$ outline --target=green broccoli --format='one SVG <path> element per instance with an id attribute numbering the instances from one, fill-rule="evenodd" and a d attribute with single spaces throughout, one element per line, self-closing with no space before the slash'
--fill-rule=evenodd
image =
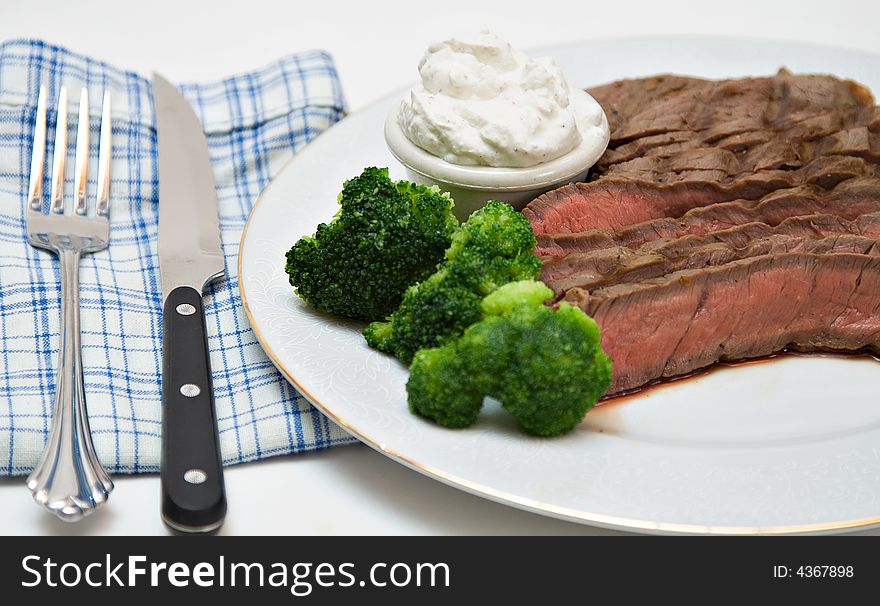
<path id="1" fill-rule="evenodd" d="M 436 272 L 424 281 L 413 285 L 405 292 L 400 306 L 387 321 L 370 324 L 363 333 L 370 346 L 391 353 L 408 364 L 419 349 L 439 346 L 460 335 L 468 326 L 483 318 L 482 299 L 500 286 L 513 281 L 536 278 L 540 270 L 540 261 L 534 254 L 536 241 L 528 219 L 508 205 L 497 201 L 491 201 L 474 213 L 452 234 L 452 242 Z"/>
<path id="2" fill-rule="evenodd" d="M 285 270 L 298 295 L 318 310 L 345 317 L 369 321 L 384 319 L 397 308 L 407 287 L 430 276 L 444 256 L 458 223 L 451 211 L 453 200 L 437 188 L 389 179 L 387 168 L 366 168 L 361 175 L 345 182 L 339 198 L 340 210 L 330 223 L 320 224 L 314 236 L 301 238 L 287 253 Z"/>
<path id="3" fill-rule="evenodd" d="M 462 336 L 438 348 L 420 350 L 414 357 L 407 386 L 409 405 L 412 411 L 447 427 L 462 428 L 475 422 L 486 396 L 498 399 L 524 432 L 538 436 L 555 436 L 569 431 L 577 425 L 608 387 L 611 377 L 611 362 L 601 348 L 599 326 L 579 309 L 564 302 L 555 310 L 542 304 L 554 294 L 544 283 L 529 280 L 516 282 L 500 287 L 482 301 L 483 320 L 469 327 Z"/>
<path id="4" fill-rule="evenodd" d="M 427 417 L 448 428 L 463 428 L 472 425 L 476 420 L 484 400 L 483 392 L 472 382 L 463 384 L 459 377 L 467 374 L 468 370 L 464 361 L 456 354 L 456 343 L 452 342 L 443 347 L 420 350 L 413 363 L 407 386 L 411 409 Z M 413 404 L 414 400 L 418 402 L 417 410 Z"/>

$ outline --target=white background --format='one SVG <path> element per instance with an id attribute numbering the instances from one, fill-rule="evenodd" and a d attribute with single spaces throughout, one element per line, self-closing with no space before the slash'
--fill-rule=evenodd
<path id="1" fill-rule="evenodd" d="M 740 0 L 736 2 L 629 0 L 594 2 L 587 0 L 438 0 L 306 1 L 152 0 L 148 2 L 45 0 L 5 0 L 0 11 L 0 40 L 24 37 L 40 38 L 142 73 L 158 71 L 174 81 L 212 79 L 261 66 L 289 52 L 319 47 L 333 53 L 351 109 L 355 110 L 415 79 L 418 60 L 429 41 L 488 27 L 523 49 L 581 40 L 652 34 L 747 36 L 805 41 L 880 52 L 880 4 L 872 0 Z M 419 475 L 360 445 L 227 468 L 229 514 L 222 532 L 230 534 L 594 534 L 610 532 L 545 518 L 479 499 Z M 38 510 L 20 478 L 0 481 L 0 534 L 72 533 L 147 534 L 166 532 L 159 519 L 159 485 L 157 477 L 116 477 L 117 487 L 104 510 L 77 525 L 67 525 Z"/>

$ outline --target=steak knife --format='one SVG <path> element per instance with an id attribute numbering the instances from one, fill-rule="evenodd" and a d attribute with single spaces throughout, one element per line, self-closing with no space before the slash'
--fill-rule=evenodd
<path id="1" fill-rule="evenodd" d="M 194 111 L 173 85 L 155 73 L 153 83 L 158 141 L 159 173 L 159 220 L 158 251 L 163 301 L 162 428 L 161 479 L 163 521 L 174 530 L 187 533 L 213 532 L 222 525 L 227 508 L 212 385 L 202 298 L 205 287 L 212 281 L 224 276 L 225 266 L 221 246 L 216 191 L 207 143 L 199 120 Z"/>

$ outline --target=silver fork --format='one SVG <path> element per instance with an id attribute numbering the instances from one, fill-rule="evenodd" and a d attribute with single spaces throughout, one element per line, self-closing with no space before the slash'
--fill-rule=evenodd
<path id="1" fill-rule="evenodd" d="M 36 501 L 65 521 L 76 521 L 91 513 L 108 499 L 114 484 L 97 459 L 90 434 L 84 390 L 80 340 L 78 267 L 81 255 L 104 249 L 109 242 L 109 223 L 111 143 L 110 92 L 104 92 L 99 148 L 98 185 L 94 215 L 89 214 L 87 196 L 90 127 L 87 89 L 81 91 L 76 146 L 73 208 L 65 202 L 64 190 L 67 147 L 67 89 L 62 87 L 59 94 L 51 184 L 51 199 L 48 213 L 43 211 L 43 185 L 46 136 L 46 90 L 41 85 L 36 116 L 27 208 L 27 230 L 29 244 L 57 253 L 61 266 L 61 334 L 53 418 L 47 444 L 40 461 L 26 482 Z"/>

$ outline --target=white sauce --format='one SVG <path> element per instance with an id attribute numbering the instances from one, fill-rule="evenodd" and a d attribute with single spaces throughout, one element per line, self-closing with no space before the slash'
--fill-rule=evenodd
<path id="1" fill-rule="evenodd" d="M 556 63 L 550 58 L 530 58 L 487 30 L 472 38 L 452 39 L 431 45 L 419 64 L 421 81 L 401 103 L 397 121 L 405 134 L 415 145 L 453 164 L 504 167 L 529 167 L 555 159 L 571 151 L 584 142 L 583 132 L 594 130 L 602 121 L 602 109 L 587 93 L 570 86 Z M 602 146 L 602 138 L 588 137 L 586 144 Z"/>

